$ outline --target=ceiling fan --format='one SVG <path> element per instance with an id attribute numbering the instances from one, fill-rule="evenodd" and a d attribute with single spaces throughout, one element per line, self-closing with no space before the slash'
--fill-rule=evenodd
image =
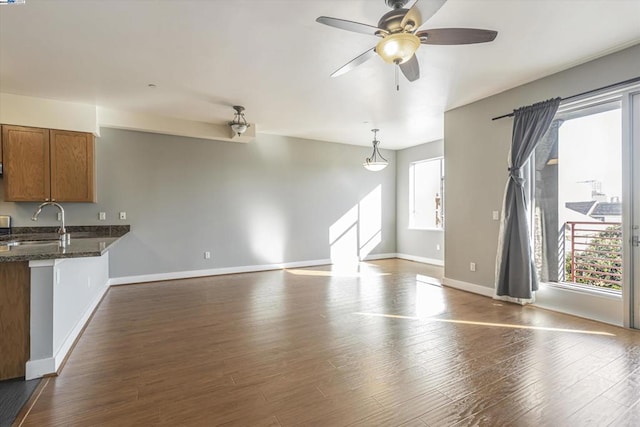
<path id="1" fill-rule="evenodd" d="M 420 77 L 419 65 L 415 53 L 420 44 L 443 45 L 457 45 L 489 42 L 495 40 L 498 31 L 468 28 L 452 28 L 430 29 L 418 31 L 421 26 L 439 10 L 446 0 L 416 0 L 410 9 L 403 8 L 410 0 L 385 0 L 386 5 L 394 9 L 382 16 L 379 21 L 377 27 L 366 24 L 324 16 L 319 17 L 315 20 L 320 23 L 345 30 L 377 36 L 381 38 L 376 46 L 366 51 L 335 71 L 331 76 L 335 77 L 343 74 L 362 64 L 376 55 L 380 56 L 385 62 L 397 65 L 408 80 L 412 82 Z"/>

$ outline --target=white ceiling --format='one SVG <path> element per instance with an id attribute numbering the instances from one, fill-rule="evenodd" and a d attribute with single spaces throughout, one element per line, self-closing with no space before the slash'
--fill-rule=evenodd
<path id="1" fill-rule="evenodd" d="M 245 105 L 247 119 L 256 124 L 259 132 L 362 145 L 371 144 L 373 126 L 380 128 L 381 148 L 401 149 L 443 137 L 443 112 L 640 42 L 640 0 L 449 0 L 422 28 L 473 27 L 500 31 L 494 43 L 464 46 L 421 46 L 418 52 L 422 78 L 412 84 L 402 78 L 400 92 L 395 91 L 393 67 L 377 57 L 343 76 L 330 79 L 329 74 L 376 43 L 378 38 L 324 26 L 315 22 L 316 17 L 325 15 L 376 25 L 380 16 L 389 10 L 383 0 L 27 0 L 25 5 L 0 6 L 0 92 L 96 104 L 104 107 L 221 124 L 233 118 L 232 105 Z M 154 90 L 146 87 L 150 83 L 158 85 Z"/>

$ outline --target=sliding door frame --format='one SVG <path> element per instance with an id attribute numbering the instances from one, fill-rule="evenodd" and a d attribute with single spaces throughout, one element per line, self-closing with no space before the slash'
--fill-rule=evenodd
<path id="1" fill-rule="evenodd" d="M 623 205 L 623 243 L 623 283 L 624 327 L 640 328 L 640 247 L 633 244 L 635 236 L 640 236 L 640 87 L 630 90 L 623 95 L 623 159 L 627 159 L 623 163 L 623 199 L 630 202 Z"/>

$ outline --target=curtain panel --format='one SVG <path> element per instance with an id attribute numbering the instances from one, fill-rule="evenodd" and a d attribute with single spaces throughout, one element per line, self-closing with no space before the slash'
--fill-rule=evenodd
<path id="1" fill-rule="evenodd" d="M 549 129 L 560 103 L 560 97 L 514 110 L 514 117 L 511 148 L 509 154 L 508 175 L 503 204 L 503 213 L 500 227 L 496 265 L 496 296 L 524 300 L 533 299 L 533 292 L 538 289 L 538 280 L 532 250 L 529 222 L 529 202 L 525 188 L 526 180 L 522 170 L 539 142 Z"/>

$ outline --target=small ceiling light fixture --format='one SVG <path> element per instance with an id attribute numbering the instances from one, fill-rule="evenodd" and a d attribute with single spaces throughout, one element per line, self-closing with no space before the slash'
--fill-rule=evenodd
<path id="1" fill-rule="evenodd" d="M 373 148 L 373 152 L 371 157 L 365 159 L 363 165 L 366 169 L 374 172 L 383 170 L 388 164 L 388 162 L 380 153 L 378 147 L 380 141 L 377 140 L 377 133 L 380 129 L 372 129 L 372 132 L 374 132 Z"/>
<path id="2" fill-rule="evenodd" d="M 235 135 L 240 136 L 250 127 L 245 118 L 243 111 L 246 109 L 242 106 L 233 106 L 233 108 L 236 112 L 233 121 L 229 122 L 229 125 Z"/>

